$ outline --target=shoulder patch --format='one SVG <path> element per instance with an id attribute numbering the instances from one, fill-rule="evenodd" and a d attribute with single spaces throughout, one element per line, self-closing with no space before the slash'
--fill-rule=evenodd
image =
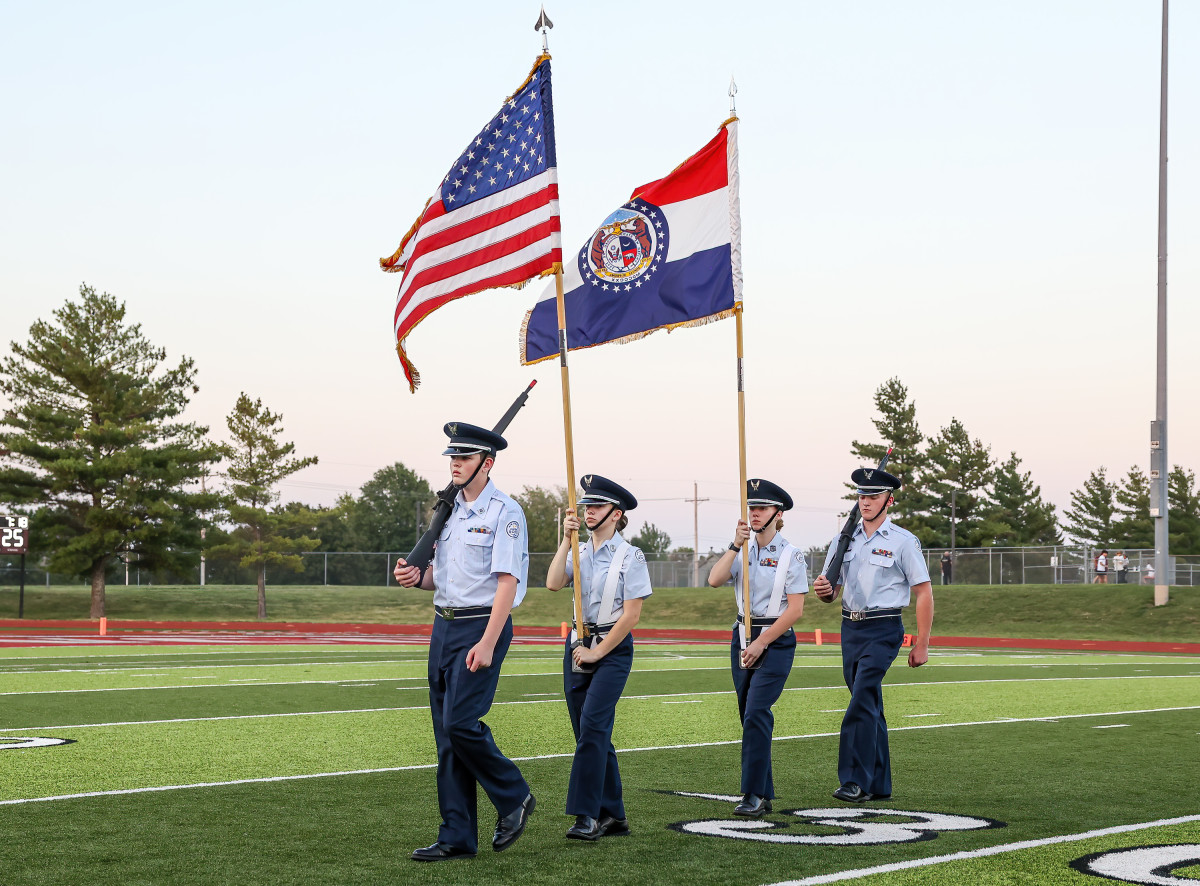
<path id="1" fill-rule="evenodd" d="M 637 561 L 641 562 L 645 562 L 645 558 L 644 554 L 641 549 L 635 549 L 635 553 L 634 556 Z"/>
<path id="2" fill-rule="evenodd" d="M 518 521 L 512 519 L 506 526 L 506 534 L 510 537 L 514 539 L 518 538 L 520 534 L 520 526 Z"/>
<path id="3" fill-rule="evenodd" d="M 921 541 L 913 534 L 913 541 L 915 548 L 918 552 L 922 550 Z"/>

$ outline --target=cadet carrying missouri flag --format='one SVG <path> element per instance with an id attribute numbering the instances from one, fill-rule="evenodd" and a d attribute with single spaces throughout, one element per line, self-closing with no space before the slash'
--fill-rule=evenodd
<path id="1" fill-rule="evenodd" d="M 538 58 L 526 80 L 464 150 L 393 255 L 379 262 L 385 272 L 403 272 L 395 307 L 394 326 L 397 350 L 412 392 L 421 380 L 405 349 L 405 339 L 421 320 L 449 301 L 493 287 L 521 287 L 531 279 L 552 273 L 561 265 L 560 221 L 552 105 L 550 58 L 545 53 Z"/>
<path id="2" fill-rule="evenodd" d="M 742 294 L 737 153 L 737 121 L 734 117 L 723 124 L 715 138 L 666 177 L 635 190 L 629 201 L 607 217 L 564 270 L 566 333 L 569 350 L 641 338 L 657 330 L 699 325 L 733 315 Z M 550 285 L 525 319 L 521 334 L 521 361 L 528 365 L 558 355 L 555 289 Z"/>

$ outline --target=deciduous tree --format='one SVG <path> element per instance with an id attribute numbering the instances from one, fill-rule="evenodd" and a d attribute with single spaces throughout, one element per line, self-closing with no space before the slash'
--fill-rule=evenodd
<path id="1" fill-rule="evenodd" d="M 521 505 L 525 514 L 528 531 L 530 553 L 551 553 L 557 550 L 561 533 L 561 520 L 568 506 L 566 489 L 561 486 L 546 488 L 538 486 L 525 486 L 522 492 L 512 497 Z"/>

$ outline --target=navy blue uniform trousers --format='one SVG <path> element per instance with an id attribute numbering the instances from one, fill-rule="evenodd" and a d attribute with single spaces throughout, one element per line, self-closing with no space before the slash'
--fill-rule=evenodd
<path id="1" fill-rule="evenodd" d="M 466 667 L 466 653 L 481 640 L 488 623 L 488 618 L 446 620 L 435 614 L 430 643 L 428 667 L 429 698 L 437 750 L 437 791 L 442 820 L 437 841 L 474 852 L 478 849 L 476 784 L 482 788 L 500 815 L 508 815 L 518 808 L 531 791 L 517 766 L 500 752 L 487 725 L 480 721 L 493 702 L 503 660 L 509 648 L 513 633 L 511 617 L 507 622 L 495 646 L 491 666 L 472 672 Z"/>
<path id="2" fill-rule="evenodd" d="M 838 774 L 841 784 L 856 783 L 866 792 L 881 796 L 890 796 L 892 791 L 889 746 L 883 704 L 882 684 L 887 671 L 894 661 L 902 645 L 904 629 L 899 616 L 856 621 L 842 619 L 841 643 L 844 680 L 852 696 L 842 722 L 840 736 Z"/>
<path id="3" fill-rule="evenodd" d="M 568 642 L 564 657 L 564 691 L 573 729 L 577 742 L 568 787 L 565 812 L 571 815 L 584 815 L 598 819 L 608 815 L 620 819 L 626 818 L 623 802 L 622 787 L 615 749 L 611 741 L 617 703 L 625 687 L 632 663 L 634 643 L 631 633 L 600 661 L 592 673 L 574 673 L 571 668 L 571 650 Z"/>
<path id="4" fill-rule="evenodd" d="M 771 708 L 781 695 L 794 660 L 796 641 L 794 630 L 790 629 L 768 646 L 762 657 L 762 664 L 756 669 L 742 669 L 739 663 L 741 652 L 739 630 L 735 625 L 731 643 L 731 669 L 743 729 L 741 765 L 741 792 L 771 799 L 775 797 L 772 772 L 771 749 L 774 721 Z M 764 628 L 752 628 L 751 642 L 763 632 Z"/>

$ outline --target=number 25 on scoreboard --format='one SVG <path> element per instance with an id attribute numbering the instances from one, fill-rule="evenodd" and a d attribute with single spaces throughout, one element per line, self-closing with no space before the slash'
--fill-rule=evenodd
<path id="1" fill-rule="evenodd" d="M 21 515 L 0 515 L 0 553 L 7 554 L 23 554 L 28 552 L 28 517 Z"/>

